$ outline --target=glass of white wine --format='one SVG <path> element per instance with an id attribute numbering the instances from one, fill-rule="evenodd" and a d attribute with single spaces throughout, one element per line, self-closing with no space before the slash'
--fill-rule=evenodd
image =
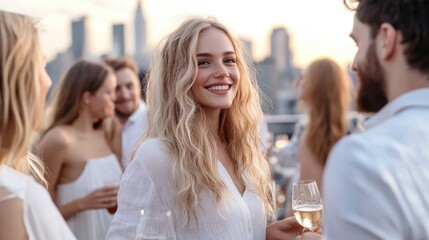
<path id="1" fill-rule="evenodd" d="M 303 227 L 307 228 L 311 231 L 315 230 L 321 224 L 323 213 L 323 206 L 321 196 L 315 181 L 313 180 L 303 180 L 293 183 L 292 202 L 292 208 L 294 215 L 296 219 Z"/>
<path id="2" fill-rule="evenodd" d="M 163 207 L 157 206 L 153 206 L 141 210 L 139 222 L 136 229 L 136 235 L 135 240 L 176 240 L 174 226 L 172 216 L 172 212 L 168 209 Z"/>

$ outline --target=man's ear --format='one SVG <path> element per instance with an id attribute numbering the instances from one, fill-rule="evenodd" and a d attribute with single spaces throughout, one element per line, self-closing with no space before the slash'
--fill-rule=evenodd
<path id="1" fill-rule="evenodd" d="M 387 23 L 383 23 L 382 25 L 381 23 L 380 29 L 379 36 L 381 43 L 380 42 L 381 48 L 380 55 L 383 60 L 387 60 L 391 58 L 398 49 L 396 44 L 401 44 L 398 42 L 399 38 L 399 33 L 392 25 Z"/>

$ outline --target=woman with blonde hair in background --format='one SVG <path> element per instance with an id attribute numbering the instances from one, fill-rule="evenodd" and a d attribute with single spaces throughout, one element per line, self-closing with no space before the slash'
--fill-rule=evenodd
<path id="1" fill-rule="evenodd" d="M 299 160 L 301 164 L 300 171 L 300 179 L 314 179 L 321 191 L 323 170 L 329 153 L 336 142 L 347 134 L 349 128 L 348 119 L 348 115 L 350 107 L 350 91 L 349 84 L 350 80 L 346 76 L 342 68 L 334 61 L 330 59 L 320 59 L 311 63 L 304 72 L 300 84 L 300 91 L 299 98 L 303 105 L 308 111 L 308 121 L 303 132 L 299 149 Z"/>
<path id="2" fill-rule="evenodd" d="M 156 57 L 149 76 L 147 95 L 148 113 L 148 132 L 135 154 L 122 179 L 118 196 L 118 210 L 114 217 L 107 239 L 134 239 L 139 225 L 145 223 L 144 217 L 139 224 L 141 209 L 165 207 L 172 210 L 175 234 L 177 239 L 219 239 L 230 240 L 266 239 L 267 216 L 272 214 L 270 188 L 270 167 L 260 150 L 261 143 L 259 131 L 262 115 L 258 90 L 254 75 L 249 64 L 250 60 L 245 56 L 239 43 L 222 24 L 211 18 L 193 17 L 184 22 L 164 40 Z"/>
<path id="3" fill-rule="evenodd" d="M 45 184 L 43 164 L 30 152 L 32 138 L 34 131 L 40 127 L 42 118 L 45 98 L 48 90 L 51 85 L 51 81 L 45 70 L 46 63 L 34 20 L 27 16 L 8 12 L 0 11 L 0 56 L 1 72 L 0 95 L 0 225 L 0 239 L 11 239 L 15 240 L 28 239 L 32 240 L 47 239 L 75 239 L 45 188 L 35 181 Z"/>
<path id="4" fill-rule="evenodd" d="M 299 79 L 299 100 L 302 107 L 307 111 L 308 119 L 299 132 L 293 132 L 299 136 L 297 151 L 298 160 L 297 173 L 292 179 L 291 183 L 298 180 L 312 179 L 315 180 L 320 191 L 321 191 L 323 172 L 329 153 L 336 142 L 346 135 L 349 129 L 348 115 L 350 108 L 350 81 L 345 74 L 342 68 L 334 61 L 328 58 L 314 60 L 303 72 Z M 292 184 L 288 188 L 288 198 L 290 199 Z M 289 205 L 288 216 L 293 215 Z"/>
<path id="5" fill-rule="evenodd" d="M 112 69 L 103 63 L 80 60 L 73 65 L 66 73 L 50 100 L 50 113 L 48 126 L 40 141 L 40 155 L 49 171 L 46 175 L 51 195 L 74 234 L 80 240 L 104 239 L 111 222 L 112 214 L 116 205 L 116 197 L 119 183 L 122 172 L 118 157 L 120 153 L 120 135 L 121 129 L 113 123 L 114 104 L 116 79 Z"/>

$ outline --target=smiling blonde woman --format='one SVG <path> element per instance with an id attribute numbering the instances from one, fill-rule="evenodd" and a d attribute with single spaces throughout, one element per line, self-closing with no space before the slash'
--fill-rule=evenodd
<path id="1" fill-rule="evenodd" d="M 107 239 L 134 239 L 138 222 L 140 209 L 144 209 L 150 206 L 163 206 L 173 210 L 174 228 L 177 239 L 265 239 L 267 216 L 272 213 L 269 189 L 270 173 L 269 166 L 260 150 L 261 142 L 259 135 L 259 127 L 262 115 L 258 90 L 252 69 L 239 43 L 224 26 L 214 19 L 194 17 L 186 21 L 164 40 L 150 72 L 147 94 L 148 114 L 148 131 L 122 179 L 118 196 L 118 211 L 115 215 Z"/>

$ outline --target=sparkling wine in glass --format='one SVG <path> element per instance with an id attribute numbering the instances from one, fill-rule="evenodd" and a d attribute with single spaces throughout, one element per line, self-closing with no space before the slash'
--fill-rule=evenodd
<path id="1" fill-rule="evenodd" d="M 315 181 L 313 180 L 304 180 L 293 183 L 292 202 L 292 208 L 294 215 L 297 220 L 303 227 L 307 228 L 311 231 L 315 230 L 321 224 L 323 213 L 323 206 L 321 196 Z"/>
<path id="2" fill-rule="evenodd" d="M 153 206 L 141 210 L 139 222 L 137 226 L 135 240 L 176 240 L 174 226 L 172 216 L 172 212 L 168 209 L 163 207 L 157 206 Z"/>

